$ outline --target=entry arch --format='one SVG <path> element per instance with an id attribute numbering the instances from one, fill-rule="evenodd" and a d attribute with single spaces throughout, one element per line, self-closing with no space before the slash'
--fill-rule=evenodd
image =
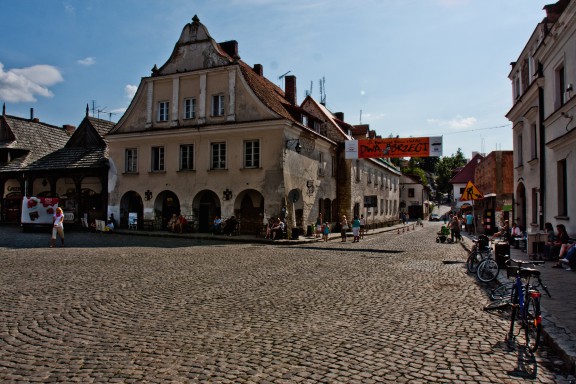
<path id="1" fill-rule="evenodd" d="M 137 227 L 141 229 L 143 217 L 143 201 L 141 196 L 137 192 L 133 191 L 128 191 L 122 196 L 120 204 L 120 227 L 124 228 L 128 228 L 128 221 L 130 213 L 136 213 L 137 221 Z"/>
<path id="2" fill-rule="evenodd" d="M 198 228 L 198 232 L 209 232 L 215 216 L 221 216 L 221 205 L 220 200 L 217 194 L 210 190 L 203 190 L 198 192 L 194 198 L 192 206 L 195 218 L 197 219 L 196 227 Z"/>
<path id="3" fill-rule="evenodd" d="M 240 222 L 240 232 L 247 234 L 258 234 L 263 227 L 264 209 L 264 196 L 259 191 L 252 189 L 247 189 L 238 194 L 235 201 L 235 214 Z"/>

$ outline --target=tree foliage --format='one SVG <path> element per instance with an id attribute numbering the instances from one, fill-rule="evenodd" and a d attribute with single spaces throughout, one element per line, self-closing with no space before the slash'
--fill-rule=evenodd
<path id="1" fill-rule="evenodd" d="M 452 188 L 448 181 L 455 175 L 455 170 L 466 165 L 468 161 L 464 156 L 460 148 L 458 148 L 457 153 L 451 156 L 447 157 L 441 157 L 437 163 L 435 171 L 437 178 L 436 180 L 438 192 L 446 193 L 450 193 Z"/>

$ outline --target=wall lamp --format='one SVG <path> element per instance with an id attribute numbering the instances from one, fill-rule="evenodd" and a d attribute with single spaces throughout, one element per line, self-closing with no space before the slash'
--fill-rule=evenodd
<path id="1" fill-rule="evenodd" d="M 302 149 L 302 147 L 299 139 L 288 139 L 290 140 L 286 140 L 285 150 L 286 149 L 290 149 L 291 142 L 292 143 L 296 143 L 294 146 L 294 150 L 298 153 L 300 153 Z"/>
<path id="2" fill-rule="evenodd" d="M 232 191 L 228 188 L 226 188 L 223 192 L 223 199 L 226 200 L 226 201 L 231 199 L 232 195 Z"/>

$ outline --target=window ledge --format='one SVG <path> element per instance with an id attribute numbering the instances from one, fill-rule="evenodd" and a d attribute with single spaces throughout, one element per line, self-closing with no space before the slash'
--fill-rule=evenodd
<path id="1" fill-rule="evenodd" d="M 148 174 L 166 174 L 166 173 L 165 169 L 164 171 L 149 171 Z"/>
<path id="2" fill-rule="evenodd" d="M 554 218 L 558 220 L 562 220 L 569 221 L 569 216 L 559 215 L 558 216 L 554 216 Z"/>
<path id="3" fill-rule="evenodd" d="M 528 164 L 532 165 L 536 165 L 534 164 L 538 163 L 538 158 L 536 157 L 537 158 L 530 159 L 528 162 Z"/>
<path id="4" fill-rule="evenodd" d="M 134 175 L 139 175 L 139 172 L 124 172 L 123 175 L 129 176 Z"/>
<path id="5" fill-rule="evenodd" d="M 240 171 L 255 171 L 262 170 L 262 167 L 244 167 L 240 168 Z"/>
<path id="6" fill-rule="evenodd" d="M 194 169 L 181 169 L 176 172 L 178 173 L 194 173 L 197 171 Z"/>

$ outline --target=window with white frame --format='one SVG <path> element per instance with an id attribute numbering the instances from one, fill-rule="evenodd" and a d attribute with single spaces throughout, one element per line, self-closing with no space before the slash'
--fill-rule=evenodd
<path id="1" fill-rule="evenodd" d="M 189 170 L 194 170 L 194 144 L 184 144 L 180 146 L 180 154 L 179 169 L 184 171 Z"/>
<path id="2" fill-rule="evenodd" d="M 167 101 L 162 101 L 158 103 L 158 108 L 157 121 L 162 122 L 168 121 L 169 107 L 169 102 Z"/>
<path id="3" fill-rule="evenodd" d="M 165 157 L 165 148 L 162 146 L 151 147 L 151 171 L 154 172 L 160 172 L 165 170 L 165 161 L 164 163 Z"/>
<path id="4" fill-rule="evenodd" d="M 185 98 L 184 101 L 183 109 L 184 115 L 184 119 L 193 119 L 195 118 L 196 100 L 193 98 Z"/>
<path id="5" fill-rule="evenodd" d="M 226 169 L 226 143 L 222 142 L 216 143 L 211 143 L 211 169 Z"/>
<path id="6" fill-rule="evenodd" d="M 128 173 L 137 173 L 138 171 L 138 149 L 136 148 L 127 148 L 125 151 L 125 172 Z"/>
<path id="7" fill-rule="evenodd" d="M 223 93 L 218 95 L 213 95 L 212 98 L 212 116 L 223 116 L 225 107 L 224 106 L 224 97 Z"/>
<path id="8" fill-rule="evenodd" d="M 244 168 L 260 168 L 260 140 L 245 140 L 244 143 Z"/>

